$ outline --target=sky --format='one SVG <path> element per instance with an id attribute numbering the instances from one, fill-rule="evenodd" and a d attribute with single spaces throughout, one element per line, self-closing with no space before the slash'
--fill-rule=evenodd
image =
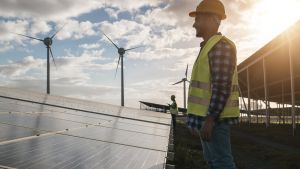
<path id="1" fill-rule="evenodd" d="M 125 106 L 139 108 L 139 101 L 147 101 L 162 104 L 170 103 L 170 95 L 175 94 L 179 106 L 183 107 L 183 84 L 171 85 L 183 78 L 187 64 L 189 65 L 188 78 L 190 77 L 192 66 L 199 51 L 199 43 L 203 40 L 195 37 L 195 31 L 192 26 L 194 19 L 188 16 L 188 13 L 196 8 L 200 1 L 192 0 L 132 0 L 128 1 L 120 0 L 84 0 L 0 0 L 0 85 L 34 91 L 46 93 L 46 50 L 45 45 L 38 41 L 30 39 L 14 34 L 18 33 L 42 39 L 52 35 L 58 30 L 63 27 L 53 40 L 52 49 L 57 67 L 51 61 L 51 94 L 90 100 L 116 105 L 120 105 L 120 68 L 115 76 L 118 58 L 117 50 L 103 35 L 101 31 L 105 32 L 119 47 L 130 48 L 138 46 L 143 47 L 127 52 L 124 57 L 125 99 Z M 237 47 L 237 58 L 240 63 L 287 28 L 300 19 L 300 0 L 223 0 L 226 10 L 227 19 L 221 22 L 220 32 L 235 42 Z"/>

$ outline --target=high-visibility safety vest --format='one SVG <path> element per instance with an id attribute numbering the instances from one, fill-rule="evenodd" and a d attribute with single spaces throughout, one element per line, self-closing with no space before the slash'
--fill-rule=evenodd
<path id="1" fill-rule="evenodd" d="M 192 72 L 191 81 L 189 88 L 188 99 L 188 108 L 187 110 L 188 114 L 193 114 L 193 115 L 205 117 L 208 113 L 208 109 L 212 93 L 211 86 L 211 80 L 210 82 L 211 76 L 210 71 L 208 54 L 211 49 L 223 38 L 235 47 L 234 43 L 225 37 L 221 35 L 213 35 L 207 42 L 201 50 L 197 59 L 194 64 Z M 239 117 L 240 113 L 239 106 L 238 80 L 237 72 L 237 68 L 235 65 L 235 69 L 232 78 L 232 82 L 231 93 L 224 108 L 219 117 L 220 118 Z"/>
<path id="2" fill-rule="evenodd" d="M 177 115 L 178 113 L 178 108 L 176 102 L 173 102 L 170 106 L 170 113 L 173 114 Z"/>

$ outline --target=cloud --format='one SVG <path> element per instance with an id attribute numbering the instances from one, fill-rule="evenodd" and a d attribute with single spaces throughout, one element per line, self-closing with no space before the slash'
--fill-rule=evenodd
<path id="1" fill-rule="evenodd" d="M 20 43 L 21 41 L 21 37 L 20 37 L 13 33 L 26 34 L 27 32 L 27 30 L 29 26 L 29 21 L 25 20 L 6 21 L 1 20 L 0 21 L 0 37 L 1 37 L 0 41 L 15 41 Z"/>
<path id="2" fill-rule="evenodd" d="M 79 39 L 84 38 L 90 36 L 97 35 L 97 33 L 94 29 L 99 25 L 97 23 L 93 23 L 89 21 L 82 21 L 82 22 L 75 20 L 67 20 L 57 24 L 57 25 L 56 31 L 57 30 L 61 29 L 61 30 L 57 35 L 57 39 L 61 40 L 70 39 Z M 62 26 L 64 25 L 64 27 Z M 62 28 L 63 27 L 63 29 L 60 28 Z"/>
<path id="3" fill-rule="evenodd" d="M 30 27 L 30 31 L 29 35 L 33 35 L 34 36 L 39 33 L 49 33 L 52 28 L 46 21 L 40 20 L 33 20 L 33 22 L 31 26 Z"/>
<path id="4" fill-rule="evenodd" d="M 17 0 L 13 1 L 9 0 L 2 0 L 0 7 L 0 16 L 5 17 L 28 18 L 36 18 L 44 20 L 52 20 L 50 21 L 64 20 L 71 17 L 75 17 L 85 13 L 91 12 L 93 10 L 103 7 L 104 1 L 106 0 L 90 0 L 86 1 L 78 0 L 42 0 L 44 1 L 36 0 Z"/>
<path id="5" fill-rule="evenodd" d="M 90 79 L 91 75 L 87 72 L 96 71 L 107 70 L 111 70 L 115 69 L 115 64 L 117 64 L 113 61 L 109 62 L 100 63 L 98 62 L 107 60 L 103 56 L 103 50 L 85 50 L 78 56 L 68 56 L 56 57 L 55 60 L 57 66 L 56 70 L 52 62 L 50 66 L 51 70 L 51 78 L 54 79 L 73 78 L 75 82 L 83 83 Z M 0 76 L 8 78 L 19 78 L 24 75 L 27 75 L 30 71 L 35 73 L 30 76 L 36 79 L 46 77 L 46 59 L 39 59 L 32 56 L 28 56 L 23 59 L 18 61 L 11 61 L 7 64 L 0 65 Z"/>
<path id="6" fill-rule="evenodd" d="M 0 16 L 6 17 L 8 18 L 12 17 L 19 18 L 36 18 L 49 21 L 61 21 L 72 18 L 77 17 L 83 14 L 88 13 L 97 9 L 105 8 L 111 11 L 107 8 L 112 8 L 117 9 L 123 11 L 128 11 L 132 12 L 139 11 L 143 7 L 156 7 L 165 2 L 162 0 L 142 0 L 144 1 L 136 0 L 131 0 L 129 4 L 127 1 L 119 0 L 113 0 L 109 1 L 105 0 L 90 0 L 86 1 L 78 0 L 42 0 L 44 1 L 37 0 L 33 0 L 29 1 L 25 0 L 17 0 L 13 1 L 9 0 L 2 0 L 0 8 Z"/>
<path id="7" fill-rule="evenodd" d="M 83 44 L 79 45 L 80 48 L 87 49 L 92 49 L 99 48 L 101 45 L 98 43 L 93 43 L 91 44 Z"/>
<path id="8" fill-rule="evenodd" d="M 143 24 L 152 26 L 153 27 L 171 26 L 175 26 L 176 22 L 177 22 L 177 18 L 172 15 L 171 13 L 167 12 L 166 11 L 166 7 L 164 8 L 159 8 L 151 9 L 147 10 L 145 14 L 141 14 L 136 16 L 136 19 Z"/>
<path id="9" fill-rule="evenodd" d="M 160 5 L 166 1 L 164 0 L 131 0 L 130 3 L 128 1 L 120 0 L 111 0 L 106 2 L 106 6 L 114 7 L 120 9 L 122 11 L 126 11 L 133 12 L 131 13 L 138 11 L 140 8 L 145 7 L 156 7 Z"/>
<path id="10" fill-rule="evenodd" d="M 253 8 L 254 5 L 261 1 L 262 0 L 237 0 L 231 1 L 233 0 L 226 0 L 228 1 L 224 1 L 226 5 L 225 7 L 233 7 L 237 9 L 238 10 L 243 11 L 248 10 L 252 8 Z M 233 11 L 227 10 L 227 12 L 231 12 Z"/>
<path id="11" fill-rule="evenodd" d="M 113 40 L 116 39 L 124 39 L 125 36 L 139 32 L 141 30 L 145 29 L 146 27 L 134 21 L 126 20 L 122 19 L 122 20 L 114 22 L 110 23 L 112 22 L 105 21 L 100 24 L 100 30 L 101 30 Z M 105 39 L 107 38 L 103 36 L 104 40 Z"/>
<path id="12" fill-rule="evenodd" d="M 137 59 L 149 61 L 165 59 L 170 59 L 178 61 L 180 58 L 184 58 L 194 56 L 198 54 L 196 52 L 199 50 L 197 49 L 192 48 L 190 49 L 185 49 L 167 48 L 162 48 L 154 50 L 150 50 L 149 48 L 142 52 L 130 52 L 127 57 L 131 59 Z"/>
<path id="13" fill-rule="evenodd" d="M 171 27 L 167 27 L 163 29 L 157 29 L 156 31 L 156 26 L 152 27 L 152 25 L 147 25 L 138 22 L 125 20 L 120 20 L 112 23 L 108 22 L 102 22 L 100 29 L 104 31 L 120 48 L 120 44 L 125 44 L 125 48 L 129 48 L 137 46 L 143 46 L 147 48 L 152 47 L 150 48 L 157 49 L 174 47 L 179 48 L 186 48 L 194 45 L 194 30 L 191 30 L 191 28 Z M 106 37 L 103 36 L 104 40 L 108 41 Z"/>
<path id="14" fill-rule="evenodd" d="M 0 53 L 3 52 L 9 51 L 10 50 L 14 48 L 14 46 L 8 42 L 1 42 L 0 40 L 0 47 L 1 45 L 0 49 Z"/>
<path id="15" fill-rule="evenodd" d="M 165 0 L 163 4 L 165 5 L 163 7 L 151 9 L 147 10 L 145 14 L 141 14 L 136 16 L 136 20 L 137 18 L 141 23 L 145 24 L 150 25 L 153 27 L 163 27 L 164 28 L 168 26 L 173 26 L 183 28 L 191 28 L 193 23 L 194 19 L 188 16 L 188 12 L 195 10 L 198 3 L 197 1 L 189 0 Z"/>
<path id="16" fill-rule="evenodd" d="M 23 59 L 24 60 L 13 62 L 11 60 L 10 64 L 6 65 L 0 65 L 0 74 L 1 76 L 10 78 L 11 77 L 15 77 L 25 75 L 28 71 L 33 69 L 37 69 L 44 65 L 45 65 L 45 61 L 41 59 L 36 59 L 32 56 L 28 56 Z"/>
<path id="17" fill-rule="evenodd" d="M 71 79 L 75 79 L 72 84 L 83 84 L 87 83 L 88 80 L 92 79 L 92 77 L 91 73 L 94 72 L 100 72 L 106 70 L 111 70 L 115 69 L 115 65 L 116 63 L 112 61 L 108 61 L 103 55 L 103 50 L 84 50 L 81 54 L 77 56 L 71 53 L 65 56 L 58 57 L 56 58 L 57 70 L 53 72 L 53 78 L 58 79 L 62 79 L 66 78 Z"/>
<path id="18" fill-rule="evenodd" d="M 104 9 L 107 14 L 112 18 L 114 19 L 118 19 L 118 16 L 120 12 L 123 12 L 117 9 L 111 8 L 106 8 Z"/>
<path id="19" fill-rule="evenodd" d="M 75 78 L 61 78 L 59 79 L 51 79 L 50 89 L 51 94 L 70 97 L 75 98 L 79 98 L 81 99 L 98 101 L 104 103 L 113 103 L 118 104 L 118 99 L 111 98 L 112 95 L 120 95 L 119 87 L 108 86 L 96 84 L 87 84 L 89 83 L 80 84 L 76 82 L 74 83 Z M 9 87 L 18 88 L 24 89 L 37 92 L 46 93 L 46 79 L 38 79 L 30 77 L 23 77 L 11 80 L 9 83 L 5 83 L 1 82 L 1 84 Z"/>
<path id="20" fill-rule="evenodd" d="M 175 82 L 179 80 L 175 78 L 160 78 L 158 79 L 151 79 L 131 84 L 129 87 L 135 89 L 136 92 L 134 92 L 130 93 L 131 97 L 135 97 L 141 101 L 146 101 L 161 104 L 166 104 L 170 102 L 169 97 L 173 94 L 175 94 L 178 102 L 180 106 L 183 99 L 182 94 L 183 93 L 182 89 L 182 85 L 175 85 L 177 86 L 171 85 Z M 152 91 L 150 92 L 139 92 L 141 91 Z M 135 104 L 135 107 L 137 107 L 137 104 Z"/>

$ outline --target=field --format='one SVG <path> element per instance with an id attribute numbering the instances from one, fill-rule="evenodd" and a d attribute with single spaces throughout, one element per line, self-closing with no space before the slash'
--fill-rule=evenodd
<path id="1" fill-rule="evenodd" d="M 300 168 L 300 135 L 292 136 L 292 129 L 290 125 L 271 125 L 268 129 L 262 124 L 238 124 L 240 125 L 233 126 L 231 134 L 233 155 L 238 169 L 296 169 Z M 175 159 L 172 163 L 176 165 L 176 169 L 209 169 L 202 157 L 201 144 L 199 138 L 192 137 L 189 133 L 185 125 L 184 120 L 178 119 L 178 123 L 175 135 Z"/>

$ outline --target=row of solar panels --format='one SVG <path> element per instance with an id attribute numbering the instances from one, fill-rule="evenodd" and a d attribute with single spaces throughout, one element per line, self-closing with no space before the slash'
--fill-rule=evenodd
<path id="1" fill-rule="evenodd" d="M 165 165 L 168 148 L 171 119 L 168 114 L 164 114 L 133 109 L 70 98 L 55 96 L 9 88 L 0 87 L 0 167 L 23 168 L 106 168 L 114 169 L 125 168 L 131 169 L 138 168 L 164 169 Z"/>

